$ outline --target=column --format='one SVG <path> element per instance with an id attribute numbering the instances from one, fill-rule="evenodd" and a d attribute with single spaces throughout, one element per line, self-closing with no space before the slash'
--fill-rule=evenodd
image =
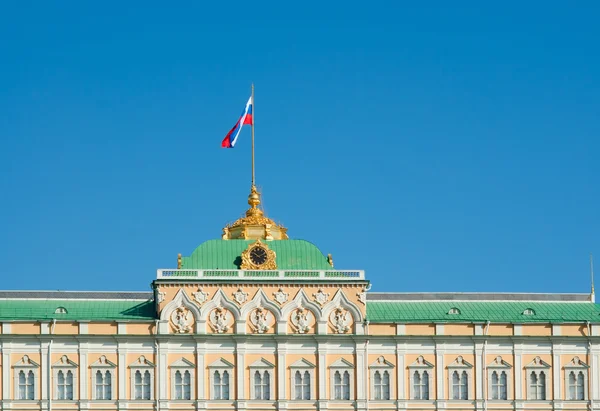
<path id="1" fill-rule="evenodd" d="M 560 353 L 555 347 L 553 342 L 552 351 L 552 359 L 553 357 L 552 366 L 552 380 L 553 392 L 547 398 L 553 400 L 558 401 L 562 400 L 562 396 L 560 386 L 561 380 L 560 382 L 561 374 Z M 547 388 L 547 394 L 548 392 L 548 386 Z"/>
<path id="2" fill-rule="evenodd" d="M 443 350 L 439 349 L 436 343 L 436 365 L 435 363 L 436 371 L 436 399 L 438 403 L 445 400 L 444 390 L 445 384 L 444 362 L 443 355 Z"/>
<path id="3" fill-rule="evenodd" d="M 356 390 L 357 410 L 366 409 L 366 402 L 368 399 L 368 387 L 367 389 L 368 378 L 367 363 L 368 365 L 367 353 L 368 341 L 364 342 L 356 342 L 355 345 L 356 359 L 355 364 L 356 386 Z"/>
<path id="4" fill-rule="evenodd" d="M 317 355 L 318 359 L 317 366 L 318 374 L 317 378 L 318 384 L 318 396 L 315 397 L 319 400 L 319 409 L 327 409 L 327 399 L 328 395 L 326 391 L 327 367 L 326 359 L 327 351 L 327 347 L 326 343 L 318 342 L 317 345 Z M 314 387 L 317 387 L 316 383 Z"/>
<path id="5" fill-rule="evenodd" d="M 2 397 L 3 401 L 7 401 L 14 398 L 10 391 L 11 369 L 12 366 L 11 361 L 11 352 L 10 348 L 7 348 L 8 343 L 4 342 L 2 344 Z"/>
<path id="6" fill-rule="evenodd" d="M 42 409 L 48 409 L 48 400 L 50 397 L 52 391 L 50 386 L 51 380 L 51 374 L 50 376 L 51 368 L 50 359 L 48 354 L 51 349 L 51 342 L 44 342 L 40 344 L 41 360 L 39 370 L 39 374 L 41 390 L 41 403 Z"/>
<path id="7" fill-rule="evenodd" d="M 246 376 L 245 364 L 246 346 L 245 339 L 236 339 L 236 377 L 237 399 L 237 410 L 242 410 L 246 409 L 246 394 L 245 390 Z"/>
<path id="8" fill-rule="evenodd" d="M 89 400 L 88 387 L 88 378 L 87 374 L 88 368 L 88 356 L 87 343 L 80 343 L 79 354 L 79 369 L 78 367 L 79 374 L 79 397 L 80 401 L 85 403 Z M 87 404 L 84 406 L 87 407 Z"/>
<path id="9" fill-rule="evenodd" d="M 206 348 L 206 343 L 197 341 L 196 346 L 196 362 L 197 366 L 196 377 L 196 383 L 197 399 L 199 402 L 198 409 L 204 409 L 206 406 L 205 401 L 207 397 L 205 390 L 206 384 L 205 380 L 206 376 L 205 360 Z"/>
<path id="10" fill-rule="evenodd" d="M 128 364 L 126 363 L 127 359 L 127 350 L 123 348 L 123 343 L 119 341 L 117 350 L 118 358 L 117 370 L 118 376 L 118 403 L 127 401 L 126 389 L 127 379 L 127 368 Z"/>
<path id="11" fill-rule="evenodd" d="M 277 399 L 280 403 L 287 400 L 286 389 L 286 384 L 287 380 L 286 375 L 286 367 L 287 369 L 286 358 L 287 352 L 286 343 L 278 341 L 277 344 Z"/>
<path id="12" fill-rule="evenodd" d="M 404 344 L 397 344 L 396 351 L 396 361 L 397 365 L 396 369 L 397 383 L 396 381 L 397 391 L 397 396 L 398 400 L 402 400 L 406 399 L 406 394 L 405 371 L 405 349 Z"/>
<path id="13" fill-rule="evenodd" d="M 167 343 L 161 341 L 156 348 L 156 365 L 155 369 L 157 374 L 155 380 L 159 386 L 158 387 L 158 398 L 160 406 L 160 410 L 168 406 L 168 399 L 167 388 L 169 385 L 169 380 L 170 376 L 168 373 L 168 348 Z"/>
<path id="14" fill-rule="evenodd" d="M 485 360 L 483 357 L 483 343 L 475 343 L 475 372 L 476 376 L 474 380 L 475 386 L 475 400 L 483 400 L 483 385 L 485 381 L 485 377 L 483 374 L 483 363 Z"/>
<path id="15" fill-rule="evenodd" d="M 523 374 L 522 355 L 522 351 L 520 347 L 518 349 L 515 345 L 514 352 L 514 386 L 515 400 L 520 401 L 524 399 L 523 392 Z M 518 403 L 516 407 L 519 407 Z"/>

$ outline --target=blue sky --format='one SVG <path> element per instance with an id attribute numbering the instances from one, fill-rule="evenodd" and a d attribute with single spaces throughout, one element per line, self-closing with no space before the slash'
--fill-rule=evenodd
<path id="1" fill-rule="evenodd" d="M 234 150 L 220 149 L 220 142 L 244 106 L 253 81 L 256 86 L 256 174 L 268 215 L 288 226 L 291 237 L 308 239 L 333 256 L 338 268 L 365 269 L 374 290 L 431 291 L 589 292 L 588 253 L 600 254 L 599 181 L 600 119 L 600 29 L 596 20 L 600 7 L 594 2 L 578 2 L 576 7 L 557 2 L 505 2 L 500 6 L 483 2 L 422 2 L 421 6 L 402 2 L 337 2 L 268 3 L 200 2 L 166 6 L 164 2 L 23 2 L 0 5 L 0 256 L 4 289 L 147 290 L 157 268 L 173 268 L 178 251 L 187 256 L 203 241 L 220 236 L 222 226 L 243 214 L 250 181 L 250 131 L 244 130 Z"/>

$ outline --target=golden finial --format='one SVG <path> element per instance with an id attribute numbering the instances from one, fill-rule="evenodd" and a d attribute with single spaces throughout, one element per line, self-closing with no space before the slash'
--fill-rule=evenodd
<path id="1" fill-rule="evenodd" d="M 333 268 L 334 266 L 332 255 L 330 252 L 327 256 L 327 260 L 331 267 Z"/>
<path id="2" fill-rule="evenodd" d="M 245 213 L 245 216 L 239 219 L 223 228 L 222 239 L 226 240 L 233 239 L 251 239 L 274 240 L 281 240 L 288 239 L 286 228 L 277 224 L 272 220 L 264 215 L 263 209 L 259 208 L 261 201 L 261 195 L 256 186 L 252 183 L 250 193 L 248 196 L 248 203 L 250 207 Z"/>
<path id="3" fill-rule="evenodd" d="M 177 257 L 177 269 L 181 269 L 182 263 L 182 255 L 180 252 Z"/>

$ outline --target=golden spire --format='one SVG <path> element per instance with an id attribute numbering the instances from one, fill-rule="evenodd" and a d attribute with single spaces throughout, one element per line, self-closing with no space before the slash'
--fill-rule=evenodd
<path id="1" fill-rule="evenodd" d="M 222 239 L 226 240 L 233 239 L 252 239 L 275 240 L 281 240 L 288 239 L 286 228 L 277 224 L 271 219 L 265 216 L 263 210 L 258 207 L 261 203 L 260 194 L 253 183 L 247 200 L 250 207 L 246 212 L 244 217 L 240 218 L 233 223 L 228 225 L 223 228 L 223 232 Z"/>

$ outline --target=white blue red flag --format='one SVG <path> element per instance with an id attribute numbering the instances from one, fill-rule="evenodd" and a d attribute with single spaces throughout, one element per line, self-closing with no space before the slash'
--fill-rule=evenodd
<path id="1" fill-rule="evenodd" d="M 243 125 L 253 125 L 253 106 L 252 95 L 248 101 L 242 114 L 234 126 L 227 134 L 222 143 L 222 148 L 233 148 L 241 131 Z"/>

